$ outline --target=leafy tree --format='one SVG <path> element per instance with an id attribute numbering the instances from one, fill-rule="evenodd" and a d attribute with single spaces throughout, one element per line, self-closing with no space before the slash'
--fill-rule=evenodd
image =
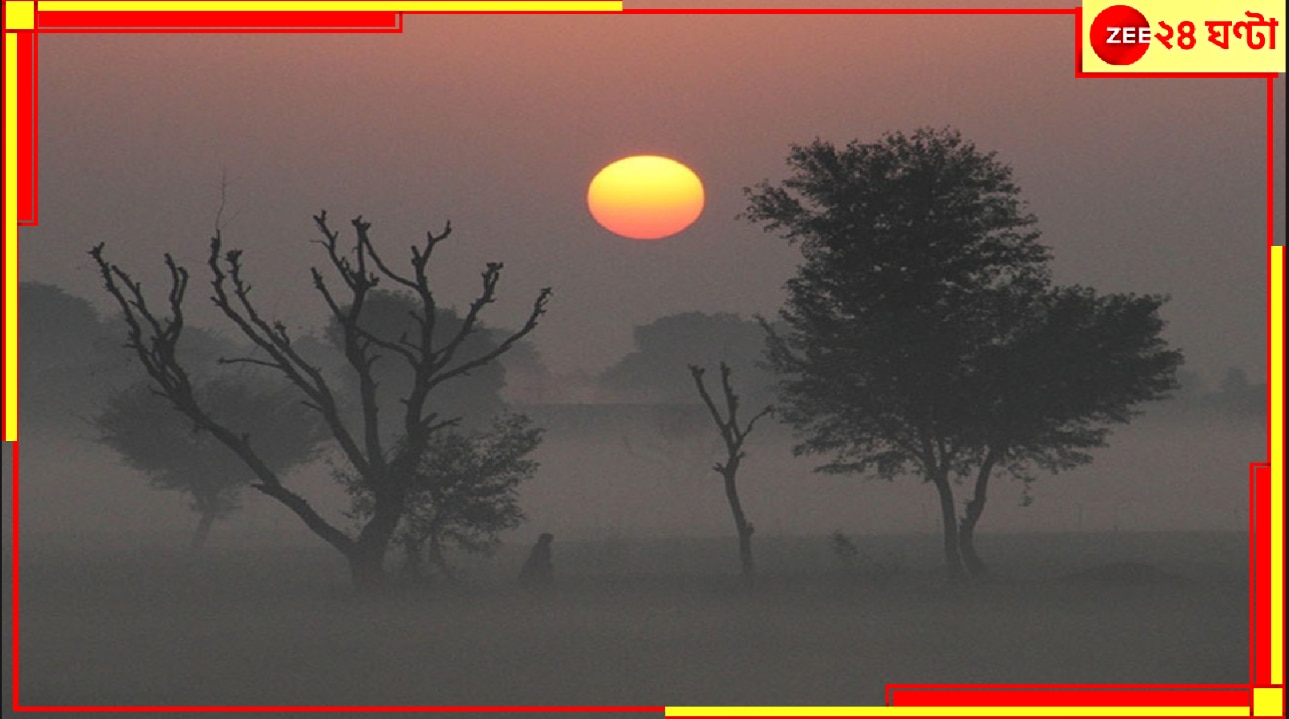
<path id="1" fill-rule="evenodd" d="M 1091 460 L 1085 449 L 1103 444 L 1110 425 L 1130 420 L 1135 405 L 1170 391 L 1181 356 L 1160 340 L 1162 296 L 1098 295 L 1090 289 L 1052 287 L 1048 271 L 1049 251 L 1039 243 L 1035 217 L 1026 212 L 1010 168 L 951 130 L 920 129 L 910 135 L 891 133 L 874 143 L 851 142 L 842 149 L 822 140 L 790 149 L 788 180 L 749 187 L 746 218 L 800 246 L 804 261 L 788 284 L 782 331 L 768 326 L 771 362 L 781 377 L 781 416 L 800 433 L 799 453 L 832 455 L 821 471 L 874 473 L 888 480 L 912 469 L 936 488 L 940 502 L 946 563 L 952 576 L 985 570 L 971 544 L 993 470 L 1004 470 L 1028 479 L 1031 467 L 1060 470 Z M 971 480 L 975 491 L 959 524 L 953 486 Z"/>
<path id="2" fill-rule="evenodd" d="M 752 582 L 755 572 L 751 541 L 755 526 L 746 518 L 737 490 L 737 472 L 745 455 L 743 451 L 744 442 L 758 420 L 772 412 L 772 407 L 766 406 L 740 427 L 737 417 L 739 399 L 732 387 L 730 380 L 732 369 L 724 362 L 720 363 L 721 386 L 724 403 L 724 414 L 717 406 L 703 380 L 705 369 L 695 365 L 688 365 L 699 395 L 709 412 L 719 431 L 726 450 L 726 459 L 713 465 L 713 470 L 722 476 L 726 495 L 736 527 L 739 547 L 741 574 L 745 581 Z"/>
<path id="3" fill-rule="evenodd" d="M 353 537 L 319 514 L 302 495 L 288 488 L 261 452 L 261 443 L 219 419 L 200 397 L 188 368 L 177 353 L 185 325 L 183 306 L 190 274 L 167 254 L 165 261 L 171 281 L 163 312 L 154 311 L 132 275 L 106 259 L 102 243 L 91 250 L 108 293 L 117 301 L 127 325 L 127 342 L 159 392 L 198 427 L 232 450 L 255 475 L 251 487 L 288 507 L 312 531 L 347 558 L 354 586 L 366 590 L 384 579 L 384 558 L 391 538 L 404 513 L 418 468 L 433 434 L 452 423 L 438 415 L 429 401 L 430 391 L 492 362 L 537 327 L 551 293 L 548 288 L 539 293 L 523 326 L 485 353 L 469 353 L 463 346 L 477 329 L 483 309 L 495 300 L 503 264 L 488 263 L 482 275 L 482 289 L 467 308 L 458 332 L 440 340 L 435 332 L 439 306 L 429 279 L 428 268 L 436 247 L 452 233 L 450 224 L 440 233 L 427 232 L 424 242 L 411 247 L 410 271 L 397 271 L 386 262 L 369 237 L 371 224 L 358 217 L 351 222 L 356 239 L 347 251 L 323 212 L 314 217 L 327 263 L 339 287 L 321 269 L 311 268 L 313 283 L 328 311 L 341 327 L 342 353 L 358 388 L 359 420 L 348 420 L 335 387 L 320 367 L 298 351 L 284 323 L 264 317 L 252 297 L 241 250 L 224 250 L 221 230 L 214 231 L 207 262 L 214 304 L 255 349 L 254 354 L 222 360 L 264 367 L 284 377 L 324 422 L 341 455 L 372 497 L 372 514 Z M 393 341 L 364 330 L 362 319 L 368 295 L 384 280 L 416 296 L 414 331 Z M 401 438 L 391 445 L 382 438 L 376 372 L 378 362 L 403 362 L 410 368 L 406 383 L 397 391 L 398 404 L 382 408 L 401 415 Z"/>
<path id="4" fill-rule="evenodd" d="M 71 420 L 81 413 L 92 413 L 106 398 L 108 388 L 114 385 L 123 386 L 131 382 L 126 353 L 120 349 L 119 339 L 108 335 L 90 303 L 52 285 L 32 282 L 19 283 L 19 314 L 21 345 L 18 354 L 18 369 L 22 384 L 21 411 L 24 421 L 37 425 L 56 426 L 65 429 L 75 426 Z"/>
<path id="5" fill-rule="evenodd" d="M 119 336 L 119 319 L 101 320 L 89 302 L 52 285 L 25 281 L 19 285 L 21 336 L 19 369 L 22 380 L 22 417 L 35 425 L 56 427 L 69 433 L 79 430 L 101 410 L 111 396 L 139 382 L 140 374 Z M 198 328 L 188 328 L 188 335 L 180 351 L 180 360 L 194 366 L 204 364 L 212 366 L 217 356 L 234 348 L 231 343 L 208 331 Z"/>
<path id="6" fill-rule="evenodd" d="M 240 507 L 240 491 L 254 479 L 242 460 L 213 436 L 192 423 L 178 421 L 172 405 L 145 385 L 138 384 L 110 396 L 103 411 L 93 419 L 101 441 L 121 454 L 130 466 L 145 473 L 156 488 L 186 493 L 199 519 L 189 548 L 196 551 L 204 545 L 214 522 Z M 193 394 L 217 421 L 257 440 L 256 452 L 270 469 L 279 474 L 314 457 L 326 430 L 317 415 L 305 411 L 294 392 L 285 387 L 271 388 L 264 382 L 246 377 L 224 377 L 197 383 Z"/>
<path id="7" fill-rule="evenodd" d="M 979 456 L 972 495 L 959 522 L 960 551 L 967 570 L 979 574 L 986 568 L 974 549 L 974 530 L 985 507 L 990 473 L 997 466 L 1028 484 L 1035 478 L 1030 469 L 1036 467 L 1054 473 L 1092 461 L 1088 450 L 1104 446 L 1112 425 L 1130 422 L 1140 404 L 1163 397 L 1176 386 L 1176 370 L 1183 358 L 1159 336 L 1165 324 L 1158 314 L 1165 298 L 1153 295 L 1114 294 L 1100 295 L 1088 287 L 1052 287 L 998 303 L 1007 309 L 991 318 L 999 332 L 975 352 L 973 371 L 960 392 L 958 412 L 966 445 L 975 442 Z"/>
<path id="8" fill-rule="evenodd" d="M 427 546 L 429 562 L 444 576 L 452 574 L 445 552 L 448 547 L 474 553 L 490 553 L 498 545 L 498 533 L 519 526 L 525 517 L 518 501 L 518 486 L 535 475 L 539 464 L 530 455 L 540 445 L 542 430 L 533 426 L 529 418 L 521 413 L 496 416 L 489 427 L 471 431 L 445 430 L 435 434 L 427 445 L 407 499 L 407 508 L 395 536 L 395 541 L 402 546 L 405 558 L 404 569 L 410 574 L 420 574 Z M 352 474 L 345 481 L 354 501 L 351 516 L 364 520 L 372 512 L 373 498 L 362 483 L 351 481 Z"/>
<path id="9" fill-rule="evenodd" d="M 695 360 L 705 363 L 725 362 L 754 368 L 764 352 L 765 335 L 756 321 L 743 319 L 732 313 L 685 312 L 660 318 L 634 329 L 635 350 L 603 372 L 600 385 L 615 395 L 628 401 L 649 402 L 692 402 L 692 395 L 680 369 Z M 774 378 L 770 372 L 755 368 L 748 371 L 744 384 L 753 402 L 759 403 L 770 395 Z"/>

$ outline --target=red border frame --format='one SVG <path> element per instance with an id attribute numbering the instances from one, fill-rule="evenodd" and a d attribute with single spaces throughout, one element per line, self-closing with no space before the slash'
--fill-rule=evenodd
<path id="1" fill-rule="evenodd" d="M 1269 625 L 1274 609 L 1271 605 L 1271 471 L 1268 463 L 1251 464 L 1250 685 L 888 685 L 886 694 L 888 706 L 1004 706 L 1096 708 L 1109 706 L 1222 707 L 1252 706 L 1252 689 L 1269 686 L 1272 643 L 1269 634 L 1257 630 Z M 25 58 L 31 71 L 19 74 L 18 101 L 19 225 L 37 225 L 36 96 L 37 38 L 40 32 L 78 33 L 101 32 L 329 32 L 402 33 L 402 12 L 326 11 L 240 12 L 222 11 L 177 12 L 129 11 L 41 12 L 36 3 L 34 31 L 17 31 L 20 69 Z M 1080 78 L 1133 77 L 1267 78 L 1267 139 L 1268 247 L 1274 242 L 1274 73 L 1083 73 L 1081 59 L 1082 9 L 995 8 L 989 9 L 668 9 L 623 10 L 623 14 L 889 14 L 920 15 L 1071 15 L 1075 22 L 1075 75 Z M 19 584 L 18 443 L 12 447 L 14 461 L 13 524 L 13 588 L 14 614 L 13 655 L 14 711 L 68 712 L 72 711 L 149 712 L 176 711 L 217 712 L 286 711 L 335 712 L 436 712 L 459 711 L 490 712 L 663 712 L 662 706 L 550 707 L 526 706 L 499 707 L 467 706 L 423 707 L 358 706 L 342 707 L 290 706 L 195 707 L 187 706 L 127 707 L 80 706 L 24 707 L 19 704 Z"/>

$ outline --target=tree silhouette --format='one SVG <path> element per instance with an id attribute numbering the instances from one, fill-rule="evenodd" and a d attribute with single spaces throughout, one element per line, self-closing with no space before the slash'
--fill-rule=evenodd
<path id="1" fill-rule="evenodd" d="M 767 406 L 749 419 L 745 425 L 740 426 L 737 417 L 739 402 L 730 382 L 731 368 L 722 361 L 720 365 L 721 385 L 725 410 L 723 414 L 709 393 L 703 380 L 705 369 L 695 365 L 688 365 L 699 395 L 717 426 L 726 449 L 726 459 L 713 465 L 713 469 L 722 476 L 726 495 L 736 527 L 739 547 L 741 574 L 745 581 L 752 582 L 755 572 L 751 543 L 754 527 L 746 518 L 737 490 L 737 473 L 744 455 L 743 444 L 757 421 L 771 412 L 773 407 Z"/>
<path id="2" fill-rule="evenodd" d="M 415 476 L 407 501 L 407 508 L 394 538 L 404 551 L 404 571 L 419 575 L 428 550 L 428 560 L 442 576 L 453 573 L 445 552 L 450 546 L 470 553 L 490 553 L 498 545 L 500 532 L 518 527 L 525 517 L 518 501 L 518 486 L 533 477 L 539 464 L 529 456 L 540 445 L 542 430 L 533 426 L 530 418 L 519 413 L 496 416 L 487 428 L 468 431 L 445 429 L 431 437 Z M 361 482 L 353 482 L 351 474 L 344 479 L 354 501 L 350 516 L 364 520 L 372 510 L 372 495 Z"/>
<path id="3" fill-rule="evenodd" d="M 18 285 L 20 322 L 22 331 L 18 368 L 22 383 L 21 414 L 26 426 L 55 428 L 70 433 L 100 407 L 112 389 L 126 386 L 135 381 L 128 354 L 120 348 L 119 338 L 109 334 L 89 302 L 52 285 L 23 281 Z"/>
<path id="4" fill-rule="evenodd" d="M 782 331 L 769 326 L 771 362 L 781 376 L 781 414 L 801 436 L 797 452 L 832 455 L 821 471 L 874 473 L 888 480 L 911 469 L 936 488 L 940 503 L 946 564 L 952 576 L 985 570 L 971 544 L 992 472 L 1000 468 L 1027 479 L 1032 466 L 1057 471 L 1091 460 L 1085 449 L 1103 444 L 1109 425 L 1129 421 L 1135 404 L 1166 395 L 1182 357 L 1160 340 L 1162 296 L 1098 295 L 1089 289 L 1052 287 L 1048 272 L 1049 250 L 1040 244 L 1035 218 L 1026 212 L 1010 168 L 950 130 L 921 129 L 911 134 L 891 133 L 878 142 L 837 147 L 822 140 L 790 149 L 790 177 L 777 185 L 765 182 L 746 190 L 750 202 L 744 217 L 800 246 L 804 261 L 788 284 Z M 953 485 L 972 480 L 975 491 L 959 526 Z"/>
<path id="5" fill-rule="evenodd" d="M 204 545 L 214 522 L 240 507 L 240 490 L 252 481 L 252 475 L 239 457 L 201 428 L 178 418 L 167 400 L 140 383 L 110 396 L 103 411 L 94 418 L 100 441 L 120 453 L 130 466 L 145 473 L 156 488 L 186 493 L 199 519 L 189 547 L 195 551 Z M 314 457 L 319 443 L 325 437 L 325 428 L 317 415 L 307 412 L 294 392 L 286 387 L 272 388 L 248 377 L 223 377 L 195 384 L 194 396 L 219 422 L 257 439 L 257 451 L 266 465 L 279 474 Z"/>
<path id="6" fill-rule="evenodd" d="M 693 396 L 681 368 L 691 362 L 710 363 L 723 362 L 751 367 L 742 381 L 744 394 L 757 404 L 770 396 L 774 378 L 772 373 L 754 366 L 764 353 L 766 336 L 756 321 L 744 319 L 732 313 L 683 312 L 658 318 L 650 323 L 635 327 L 633 333 L 635 349 L 602 373 L 601 386 L 620 399 L 636 402 L 693 402 Z"/>
<path id="7" fill-rule="evenodd" d="M 188 370 L 175 354 L 185 327 L 183 305 L 190 274 L 167 254 L 165 260 L 171 279 L 164 314 L 150 308 L 139 282 L 105 258 L 102 243 L 91 250 L 108 293 L 117 301 L 127 325 L 127 341 L 157 389 L 197 426 L 233 451 L 255 475 L 251 487 L 287 506 L 313 532 L 346 557 L 354 586 L 365 590 L 384 579 L 384 556 L 405 508 L 418 466 L 432 435 L 452 422 L 439 417 L 428 400 L 432 390 L 493 361 L 536 327 L 550 296 L 550 289 L 540 291 L 524 324 L 487 352 L 469 355 L 461 349 L 478 327 L 481 311 L 495 300 L 503 264 L 488 263 L 482 275 L 482 288 L 466 311 L 459 331 L 442 340 L 434 339 L 438 305 L 426 270 L 437 246 L 451 234 L 450 224 L 440 233 L 427 232 L 424 242 L 411 247 L 410 272 L 397 272 L 385 262 L 369 237 L 370 224 L 360 216 L 351 221 L 356 238 L 347 252 L 323 212 L 314 217 L 328 264 L 341 286 L 335 289 L 321 270 L 311 267 L 312 282 L 329 312 L 341 327 L 342 353 L 356 381 L 360 411 L 357 426 L 346 420 L 339 398 L 322 370 L 298 352 L 284 323 L 264 317 L 252 299 L 241 250 L 224 250 L 221 230 L 214 232 L 207 262 L 214 304 L 255 348 L 255 354 L 221 360 L 268 368 L 291 382 L 305 404 L 320 416 L 343 457 L 372 496 L 372 514 L 353 537 L 320 515 L 304 497 L 287 487 L 264 457 L 255 438 L 223 423 L 200 399 Z M 383 279 L 416 296 L 413 331 L 390 341 L 364 330 L 361 320 L 368 295 Z M 384 408 L 401 414 L 402 434 L 392 447 L 381 438 L 375 365 L 382 361 L 402 361 L 410 368 L 408 381 L 399 392 L 399 405 Z"/>

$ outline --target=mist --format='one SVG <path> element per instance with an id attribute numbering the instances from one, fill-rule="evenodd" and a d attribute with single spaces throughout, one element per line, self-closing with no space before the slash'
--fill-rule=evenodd
<path id="1" fill-rule="evenodd" d="M 697 16 L 625 17 L 408 16 L 403 33 L 389 36 L 47 35 L 40 37 L 40 226 L 22 229 L 21 449 L 6 444 L 4 701 L 43 707 L 278 706 L 591 707 L 884 705 L 888 684 L 1244 684 L 1249 680 L 1249 464 L 1267 459 L 1266 239 L 1283 242 L 1281 203 L 1267 225 L 1265 80 L 1084 81 L 1073 78 L 1069 16 Z M 1184 355 L 1173 387 L 1131 408 L 1084 463 L 1020 479 L 999 469 L 975 541 L 989 571 L 967 578 L 945 575 L 945 513 L 932 482 L 917 471 L 821 473 L 836 453 L 800 451 L 811 432 L 786 418 L 766 332 L 784 331 L 789 282 L 807 262 L 801 248 L 748 219 L 749 187 L 782 180 L 793 144 L 877 142 L 888 133 L 951 127 L 1010 169 L 1047 250 L 1052 284 L 1160 298 L 1161 344 Z M 222 439 L 128 349 L 127 323 L 89 248 L 100 244 L 164 315 L 168 252 L 192 272 L 179 360 L 199 387 L 286 376 L 267 346 L 299 350 L 298 372 L 325 378 L 337 404 L 281 381 L 290 398 L 251 414 L 325 419 L 321 440 L 264 467 L 243 460 L 275 440 L 226 407 Z M 678 236 L 636 243 L 598 226 L 585 207 L 586 182 L 606 163 L 637 152 L 673 155 L 695 170 L 707 190 L 704 214 Z M 736 526 L 721 467 L 730 457 L 685 365 L 716 371 L 730 362 L 742 419 L 778 404 L 747 436 L 737 474 L 737 497 L 754 530 Z M 425 277 L 383 280 L 386 328 L 343 321 L 355 298 L 320 240 L 333 225 L 349 257 L 375 252 L 402 271 L 434 249 Z M 212 301 L 206 262 L 212 234 L 241 254 L 271 341 L 254 346 Z M 378 581 L 364 587 L 352 549 L 404 495 L 387 491 L 385 461 L 427 483 L 423 535 L 409 538 L 410 510 L 390 513 Z M 407 420 L 401 409 L 414 403 L 419 330 L 443 343 L 463 326 L 474 333 L 455 360 L 505 351 L 432 389 L 425 411 Z M 138 424 L 162 461 L 115 449 L 101 420 L 114 399 L 152 389 L 156 403 Z M 181 441 L 218 452 L 233 465 L 204 535 L 196 469 L 162 466 Z M 426 469 L 407 438 L 426 426 L 461 441 L 446 469 Z M 503 474 L 484 501 L 445 519 L 447 475 L 484 484 Z M 498 415 L 525 417 L 541 434 L 530 453 L 487 426 Z M 957 465 L 949 520 L 964 512 L 984 444 Z M 1283 148 L 1283 77 L 1271 84 L 1276 147 Z M 340 300 L 328 308 L 309 267 L 321 267 Z M 739 531 L 751 537 L 756 574 L 739 567 Z M 366 376 L 351 357 L 376 347 L 384 354 Z M 354 245 L 352 219 L 370 222 L 370 243 Z M 493 297 L 489 262 L 505 262 Z M 362 441 L 334 441 L 345 422 Z"/>

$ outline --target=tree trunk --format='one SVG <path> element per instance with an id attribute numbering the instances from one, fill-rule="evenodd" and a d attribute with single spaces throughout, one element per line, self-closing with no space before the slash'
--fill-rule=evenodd
<path id="1" fill-rule="evenodd" d="M 751 544 L 751 540 L 754 529 L 750 523 L 739 530 L 739 542 L 741 566 L 742 575 L 746 581 L 751 582 L 755 576 L 755 570 Z"/>
<path id="2" fill-rule="evenodd" d="M 931 480 L 938 491 L 941 509 L 944 537 L 944 551 L 946 563 L 946 568 L 949 578 L 954 581 L 962 579 L 963 575 L 963 569 L 959 543 L 956 512 L 952 488 L 946 472 L 937 471 Z"/>
<path id="3" fill-rule="evenodd" d="M 724 480 L 725 491 L 733 516 L 737 531 L 741 566 L 741 575 L 745 581 L 750 582 L 754 579 L 755 569 L 751 545 L 751 539 L 755 530 L 752 524 L 748 522 L 741 506 L 737 491 L 735 475 L 736 466 L 722 473 Z"/>
<path id="4" fill-rule="evenodd" d="M 452 574 L 451 566 L 447 562 L 443 549 L 442 542 L 437 532 L 430 534 L 429 541 L 429 562 L 436 567 L 440 575 L 444 578 L 451 578 Z"/>
<path id="5" fill-rule="evenodd" d="M 384 558 L 403 510 L 403 500 L 401 495 L 390 492 L 376 493 L 372 516 L 346 554 L 349 561 L 353 586 L 361 593 L 379 587 L 385 581 Z"/>
<path id="6" fill-rule="evenodd" d="M 975 499 L 968 503 L 967 514 L 963 518 L 959 528 L 959 538 L 960 552 L 963 564 L 968 574 L 976 577 L 986 575 L 987 567 L 979 557 L 974 548 L 974 529 L 979 513 L 972 515 L 972 507 L 975 503 Z"/>
<path id="7" fill-rule="evenodd" d="M 352 585 L 358 592 L 363 593 L 372 591 L 383 585 L 385 580 L 384 563 L 384 548 L 371 543 L 360 542 L 355 544 L 347 557 L 350 568 Z"/>
<path id="8" fill-rule="evenodd" d="M 215 512 L 202 512 L 199 517 L 199 520 L 194 533 L 191 539 L 189 547 L 190 552 L 195 553 L 199 552 L 204 547 L 216 517 Z"/>
<path id="9" fill-rule="evenodd" d="M 409 577 L 418 577 L 422 575 L 424 563 L 421 547 L 421 543 L 417 541 L 414 537 L 409 534 L 404 536 L 402 542 L 403 546 L 404 558 L 402 569 L 402 573 Z"/>
<path id="10" fill-rule="evenodd" d="M 987 455 L 979 470 L 972 499 L 967 503 L 965 513 L 961 520 L 959 528 L 959 546 L 962 560 L 968 573 L 974 576 L 981 576 L 987 572 L 987 568 L 974 549 L 974 530 L 986 505 L 988 484 L 992 468 L 997 460 L 997 455 L 991 450 Z"/>

